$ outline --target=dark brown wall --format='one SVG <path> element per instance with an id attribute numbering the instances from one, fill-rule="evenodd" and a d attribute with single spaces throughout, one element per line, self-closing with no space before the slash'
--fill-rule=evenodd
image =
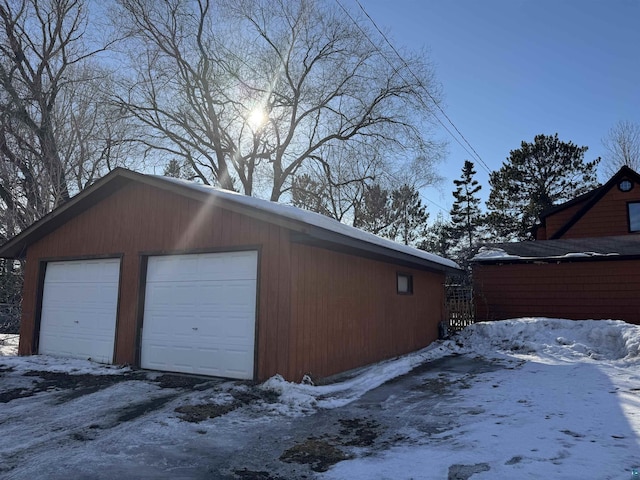
<path id="1" fill-rule="evenodd" d="M 473 269 L 475 300 L 478 320 L 496 320 L 528 316 L 539 316 L 576 319 L 619 319 L 636 324 L 640 323 L 640 261 L 610 261 L 538 264 L 516 264 L 488 265 L 476 264 Z"/>
<path id="2" fill-rule="evenodd" d="M 120 301 L 118 317 L 115 363 L 135 363 L 135 354 L 141 258 L 147 253 L 260 248 L 257 357 L 257 379 L 262 380 L 278 372 L 291 380 L 300 380 L 304 372 L 320 377 L 414 350 L 427 345 L 437 337 L 437 323 L 442 319 L 444 274 L 398 269 L 395 265 L 292 243 L 287 229 L 149 186 L 132 184 L 97 204 L 28 248 L 21 329 L 20 354 L 33 354 L 39 268 L 41 260 L 71 258 L 98 255 L 122 255 Z M 414 296 L 405 296 L 396 294 L 396 274 L 398 270 L 414 274 Z"/>
<path id="3" fill-rule="evenodd" d="M 627 210 L 627 202 L 634 201 L 640 201 L 640 185 L 636 184 L 630 192 L 622 192 L 615 186 L 613 187 L 564 234 L 561 238 L 565 239 L 607 236 L 625 235 L 629 233 Z"/>

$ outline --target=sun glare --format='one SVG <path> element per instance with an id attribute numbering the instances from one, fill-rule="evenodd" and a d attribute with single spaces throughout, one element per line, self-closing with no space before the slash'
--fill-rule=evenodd
<path id="1" fill-rule="evenodd" d="M 266 124 L 268 120 L 268 116 L 266 112 L 261 108 L 257 107 L 250 112 L 247 118 L 247 122 L 250 127 L 254 130 L 258 130 Z"/>

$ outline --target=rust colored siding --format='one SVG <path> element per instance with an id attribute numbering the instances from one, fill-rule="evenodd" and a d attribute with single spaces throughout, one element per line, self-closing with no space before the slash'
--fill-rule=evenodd
<path id="1" fill-rule="evenodd" d="M 99 255 L 122 255 L 115 362 L 135 364 L 141 282 L 140 271 L 142 256 L 152 253 L 172 253 L 237 249 L 260 249 L 259 284 L 264 290 L 258 294 L 257 315 L 258 348 L 257 377 L 264 378 L 287 368 L 266 341 L 287 344 L 288 321 L 287 293 L 280 299 L 280 292 L 287 292 L 289 230 L 172 193 L 144 185 L 135 184 L 126 187 L 77 216 L 29 247 L 27 254 L 21 328 L 20 354 L 34 354 L 35 319 L 37 314 L 38 282 L 41 260 L 82 258 Z M 283 289 L 277 289 L 278 282 L 282 283 Z"/>
<path id="2" fill-rule="evenodd" d="M 630 192 L 623 192 L 614 186 L 573 225 L 561 238 L 565 239 L 624 235 L 629 234 L 628 218 L 627 213 L 627 202 L 636 201 L 640 201 L 640 185 L 635 185 Z"/>
<path id="3" fill-rule="evenodd" d="M 475 265 L 473 271 L 477 319 L 482 320 L 496 320 L 528 316 L 539 316 L 578 319 L 619 319 L 640 325 L 640 261 L 629 260 L 627 261 L 601 261 L 566 263 L 532 264 Z"/>
<path id="4" fill-rule="evenodd" d="M 586 200 L 559 211 L 556 213 L 546 217 L 545 221 L 544 238 L 541 234 L 536 240 L 545 240 L 550 238 L 561 228 L 586 204 Z"/>
<path id="5" fill-rule="evenodd" d="M 289 372 L 290 377 L 299 379 L 306 373 L 321 377 L 422 348 L 437 339 L 439 322 L 443 319 L 444 287 L 444 275 L 399 267 L 395 265 L 308 246 L 292 244 L 291 264 L 292 278 L 291 309 L 292 329 L 289 336 L 290 365 L 296 369 Z M 413 275 L 413 295 L 397 295 L 396 275 L 399 271 Z"/>
<path id="6" fill-rule="evenodd" d="M 212 203 L 203 203 L 178 194 L 142 184 L 132 183 L 94 205 L 30 246 L 27 252 L 19 352 L 24 355 L 34 353 L 39 292 L 45 262 L 60 259 L 75 259 L 99 256 L 117 256 L 122 258 L 115 355 L 114 362 L 137 364 L 137 342 L 143 306 L 140 295 L 144 293 L 144 257 L 161 253 L 186 253 L 240 249 L 258 249 L 259 259 L 256 340 L 256 380 L 263 380 L 277 373 L 290 380 L 300 380 L 305 373 L 321 377 L 422 348 L 437 338 L 437 326 L 443 315 L 444 274 L 400 268 L 396 265 L 291 242 L 289 229 L 224 209 Z M 413 274 L 414 295 L 397 295 L 395 274 L 399 271 Z"/>

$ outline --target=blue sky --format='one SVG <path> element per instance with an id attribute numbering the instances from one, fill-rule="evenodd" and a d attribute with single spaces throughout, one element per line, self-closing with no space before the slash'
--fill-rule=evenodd
<path id="1" fill-rule="evenodd" d="M 640 0 L 359 0 L 363 7 L 396 46 L 413 50 L 427 49 L 444 93 L 443 109 L 492 171 L 498 169 L 513 149 L 519 148 L 521 141 L 533 141 L 535 134 L 559 134 L 560 139 L 589 147 L 585 160 L 604 155 L 601 139 L 619 120 L 629 120 L 640 124 Z M 449 210 L 452 202 L 453 179 L 458 178 L 465 159 L 474 159 L 441 129 L 441 135 L 449 139 L 448 155 L 439 170 L 446 179 L 439 189 L 424 189 L 423 197 Z M 489 194 L 488 173 L 475 161 L 484 199 Z M 433 219 L 440 209 L 432 203 L 428 205 Z M 343 0 L 355 10 L 360 9 L 354 0 Z"/>

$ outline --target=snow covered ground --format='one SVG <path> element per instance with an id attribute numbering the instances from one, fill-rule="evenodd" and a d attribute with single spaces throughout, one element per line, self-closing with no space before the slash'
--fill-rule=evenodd
<path id="1" fill-rule="evenodd" d="M 18 347 L 19 335 L 13 334 L 0 334 L 0 356 L 12 356 L 17 355 Z"/>
<path id="2" fill-rule="evenodd" d="M 340 463 L 327 474 L 325 478 L 407 478 L 446 478 L 447 469 L 452 465 L 468 466 L 474 480 L 518 478 L 561 479 L 629 479 L 633 468 L 640 466 L 640 327 L 614 321 L 579 321 L 542 319 L 522 319 L 479 324 L 466 329 L 458 339 L 459 352 L 489 358 L 517 359 L 522 362 L 517 368 L 499 370 L 491 373 L 453 400 L 458 410 L 477 409 L 477 413 L 453 429 L 445 431 L 439 438 L 416 438 L 416 445 L 399 446 L 381 454 Z M 431 477 L 427 472 L 442 472 Z"/>
<path id="3" fill-rule="evenodd" d="M 4 478 L 216 478 L 273 480 L 287 478 L 363 479 L 630 479 L 634 467 L 640 466 L 640 327 L 616 321 L 577 321 L 531 318 L 473 325 L 451 340 L 439 342 L 422 351 L 362 369 L 339 382 L 323 386 L 292 384 L 276 376 L 257 388 L 240 382 L 194 380 L 191 385 L 163 384 L 160 376 L 73 360 L 62 360 L 49 357 L 0 357 L 0 474 Z M 185 421 L 184 413 L 194 406 L 205 406 L 213 418 Z M 314 463 L 307 459 L 311 450 L 323 458 Z M 74 376 L 83 380 L 76 385 L 68 381 Z"/>

